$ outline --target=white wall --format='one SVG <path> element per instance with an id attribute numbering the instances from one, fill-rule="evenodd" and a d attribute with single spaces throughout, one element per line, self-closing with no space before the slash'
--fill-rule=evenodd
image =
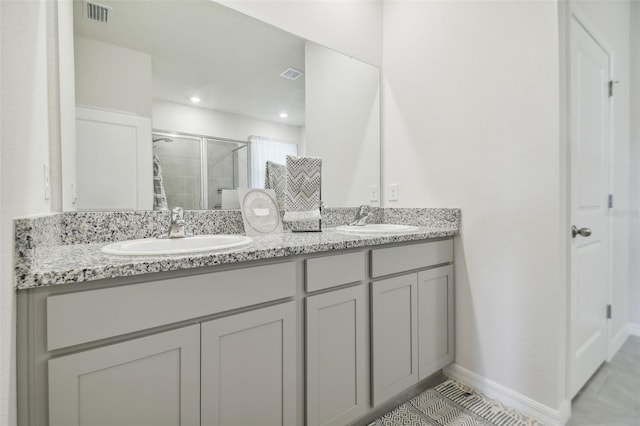
<path id="1" fill-rule="evenodd" d="M 561 273 L 559 230 L 560 199 L 559 150 L 559 86 L 558 5 L 554 2 L 425 2 L 395 1 L 384 3 L 383 50 L 383 184 L 399 183 L 399 202 L 384 202 L 388 207 L 461 207 L 463 214 L 461 237 L 456 240 L 456 364 L 556 411 L 563 404 L 564 366 L 565 283 L 558 281 Z"/>
<path id="2" fill-rule="evenodd" d="M 223 0 L 218 2 L 231 8 L 290 32 L 298 36 L 353 56 L 365 62 L 378 66 L 382 65 L 382 0 L 348 0 L 334 1 L 312 0 L 305 1 L 293 0 Z"/>
<path id="3" fill-rule="evenodd" d="M 378 186 L 380 179 L 379 165 L 380 161 L 380 70 L 375 67 L 311 42 L 307 42 L 305 49 L 306 144 L 305 155 L 323 158 L 322 197 L 326 207 L 350 207 L 370 204 L 379 206 L 378 202 L 371 203 L 369 187 L 373 185 Z"/>
<path id="4" fill-rule="evenodd" d="M 12 404 L 10 390 L 13 386 L 11 373 L 12 369 L 12 352 L 14 348 L 12 333 L 14 328 L 13 320 L 14 304 L 11 286 L 2 284 L 6 276 L 4 271 L 11 270 L 7 250 L 8 243 L 4 243 L 7 229 L 2 218 L 2 213 L 0 210 L 0 412 L 3 413 L 0 418 L 0 423 L 9 423 L 9 419 L 15 416 L 15 411 Z M 1 31 L 3 20 L 3 13 L 4 7 L 0 6 L 0 200 L 2 200 L 4 191 L 2 174 L 3 154 L 2 148 L 4 139 L 3 124 L 3 105 L 1 101 L 4 97 L 4 85 L 2 61 L 2 42 L 4 32 Z"/>
<path id="5" fill-rule="evenodd" d="M 0 214 L 0 348 L 8 347 L 13 348 L 12 344 L 6 344 L 6 337 L 11 335 L 12 322 L 11 318 L 2 314 L 3 311 L 11 312 L 14 306 L 8 306 L 7 299 L 13 305 L 9 291 L 8 286 L 1 285 L 4 274 L 3 272 L 7 267 L 4 255 L 6 249 L 3 243 L 4 230 L 1 219 L 1 211 Z M 10 363 L 11 354 L 5 350 L 0 349 L 0 410 L 6 413 L 10 413 L 8 400 L 9 396 L 8 387 L 5 383 L 5 379 L 9 379 L 10 375 L 10 369 L 6 370 Z M 3 191 L 2 182 L 2 143 L 4 136 L 2 125 L 2 104 L 0 100 L 0 200 L 1 200 Z M 2 69 L 0 61 L 0 99 L 2 98 L 4 93 L 3 88 Z M 2 59 L 2 31 L 0 31 L 0 60 Z M 0 26 L 2 23 L 3 8 L 0 7 Z M 2 422 L 8 420 L 8 415 L 4 415 L 0 420 Z"/>
<path id="6" fill-rule="evenodd" d="M 75 89 L 76 103 L 79 105 L 96 107 L 123 112 L 128 112 L 147 117 L 151 117 L 152 90 L 152 60 L 149 54 L 133 50 L 101 41 L 75 35 Z"/>
<path id="7" fill-rule="evenodd" d="M 611 189 L 614 196 L 614 206 L 610 223 L 610 234 L 612 239 L 611 252 L 611 302 L 613 310 L 610 332 L 611 349 L 610 356 L 623 342 L 627 335 L 629 287 L 630 212 L 630 95 L 631 91 L 630 70 L 630 1 L 582 0 L 574 2 L 572 6 L 593 28 L 594 35 L 612 52 L 613 67 L 611 77 L 615 81 L 619 81 L 614 88 L 614 96 L 612 100 L 613 117 L 612 128 L 612 137 L 613 141 L 611 169 Z"/>
<path id="8" fill-rule="evenodd" d="M 58 56 L 59 98 L 55 100 L 59 106 L 60 122 L 60 146 L 51 147 L 52 151 L 59 150 L 58 164 L 52 164 L 52 181 L 53 185 L 52 194 L 62 203 L 62 211 L 76 211 L 75 189 L 77 189 L 76 172 L 76 110 L 73 17 L 73 0 L 58 0 Z M 56 42 L 55 37 L 50 42 Z"/>
<path id="9" fill-rule="evenodd" d="M 166 101 L 155 99 L 153 105 L 152 125 L 154 129 L 166 130 L 247 141 L 249 135 L 255 135 L 271 137 L 299 143 L 301 139 L 301 128 L 297 126 L 292 126 L 255 119 L 249 117 L 203 108 L 198 108 Z"/>
<path id="10" fill-rule="evenodd" d="M 631 154 L 630 181 L 630 188 L 631 196 L 630 205 L 632 214 L 630 216 L 631 239 L 630 262 L 630 273 L 631 281 L 629 297 L 629 320 L 631 324 L 631 330 L 635 335 L 640 335 L 640 215 L 640 120 L 637 119 L 640 115 L 640 2 L 631 2 L 631 11 L 630 16 L 631 26 L 630 31 L 631 65 L 630 72 L 631 80 L 630 135 Z"/>
<path id="11" fill-rule="evenodd" d="M 5 1 L 0 2 L 0 38 L 2 42 L 0 55 L 1 121 L 0 168 L 2 172 L 0 192 L 0 254 L 0 425 L 12 425 L 16 422 L 15 393 L 15 302 L 13 262 L 13 218 L 22 216 L 50 212 L 50 202 L 44 199 L 43 182 L 43 164 L 49 164 L 49 114 L 48 101 L 50 86 L 54 84 L 49 73 L 47 59 L 48 40 L 55 39 L 48 17 L 55 13 L 55 2 Z"/>

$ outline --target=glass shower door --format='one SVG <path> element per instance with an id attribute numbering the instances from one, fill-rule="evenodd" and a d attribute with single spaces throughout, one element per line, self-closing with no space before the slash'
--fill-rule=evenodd
<path id="1" fill-rule="evenodd" d="M 178 206 L 188 209 L 200 209 L 204 208 L 202 200 L 202 178 L 201 161 L 202 155 L 201 138 L 182 135 L 178 136 L 171 134 L 153 133 L 153 153 L 158 156 L 162 169 L 162 179 L 169 209 Z"/>
<path id="2" fill-rule="evenodd" d="M 153 130 L 153 147 L 154 161 L 159 167 L 154 167 L 154 173 L 160 173 L 161 177 L 154 175 L 154 195 L 158 198 L 159 186 L 163 187 L 169 209 L 179 206 L 189 210 L 196 209 L 239 209 L 236 192 L 237 187 L 247 187 L 249 180 L 249 155 L 248 142 L 190 134 L 186 134 L 159 130 Z"/>
<path id="3" fill-rule="evenodd" d="M 247 178 L 247 163 L 246 159 L 247 143 L 230 141 L 230 140 L 207 138 L 206 142 L 207 162 L 206 166 L 207 176 L 207 201 L 209 209 L 219 209 L 240 208 L 236 205 L 237 197 L 234 191 L 240 186 L 246 186 Z"/>

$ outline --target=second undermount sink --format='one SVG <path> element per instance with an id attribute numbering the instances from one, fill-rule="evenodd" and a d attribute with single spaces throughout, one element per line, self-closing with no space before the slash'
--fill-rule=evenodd
<path id="1" fill-rule="evenodd" d="M 364 234 L 370 235 L 373 234 L 391 234 L 409 232 L 413 232 L 419 229 L 419 227 L 415 226 L 395 224 L 367 224 L 362 226 L 343 225 L 337 227 L 336 231 L 345 233 Z"/>
<path id="2" fill-rule="evenodd" d="M 215 235 L 201 235 L 183 238 L 169 238 L 165 239 L 155 238 L 151 238 L 116 242 L 103 247 L 101 251 L 106 254 L 115 255 L 134 256 L 148 255 L 146 256 L 161 255 L 188 254 L 192 253 L 224 251 L 244 248 L 252 244 L 253 240 L 249 237 L 242 235 L 235 235 L 217 234 Z"/>

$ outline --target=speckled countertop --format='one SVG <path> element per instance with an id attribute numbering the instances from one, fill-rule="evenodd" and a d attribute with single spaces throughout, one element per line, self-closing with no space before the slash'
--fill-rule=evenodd
<path id="1" fill-rule="evenodd" d="M 251 246 L 235 251 L 162 256 L 116 256 L 103 254 L 100 248 L 114 241 L 147 237 L 151 235 L 117 235 L 103 226 L 87 226 L 81 238 L 65 239 L 65 227 L 78 218 L 69 218 L 67 213 L 37 218 L 16 220 L 16 286 L 17 290 L 46 286 L 93 281 L 108 278 L 131 276 L 209 266 L 324 252 L 345 249 L 454 236 L 460 233 L 460 209 L 376 209 L 377 223 L 399 223 L 419 226 L 418 231 L 406 233 L 364 236 L 341 233 L 332 228 L 326 228 L 320 233 L 285 233 L 253 237 L 254 242 Z M 326 221 L 332 226 L 343 224 L 347 218 L 353 217 L 351 212 L 343 211 Z M 113 213 L 96 213 L 102 220 L 110 215 L 109 226 L 115 226 Z M 227 229 L 232 233 L 238 233 L 236 216 Z M 206 229 L 198 229 L 197 234 L 209 233 Z M 91 217 L 84 217 L 83 224 L 90 222 Z M 80 228 L 76 222 L 72 229 Z M 126 217 L 127 224 L 131 221 L 131 217 Z M 155 233 L 158 228 L 152 227 Z"/>

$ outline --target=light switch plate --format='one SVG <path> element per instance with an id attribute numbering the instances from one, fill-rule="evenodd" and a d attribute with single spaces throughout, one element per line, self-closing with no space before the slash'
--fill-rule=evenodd
<path id="1" fill-rule="evenodd" d="M 389 187 L 389 201 L 398 201 L 399 197 L 398 193 L 399 191 L 398 184 L 390 184 Z"/>

